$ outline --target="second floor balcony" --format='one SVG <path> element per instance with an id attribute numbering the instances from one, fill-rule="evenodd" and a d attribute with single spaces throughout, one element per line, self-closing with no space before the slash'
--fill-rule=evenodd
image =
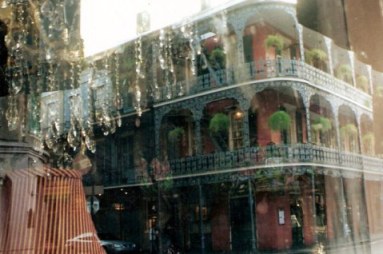
<path id="1" fill-rule="evenodd" d="M 106 187 L 129 185 L 143 185 L 152 184 L 155 182 L 162 182 L 171 179 L 178 185 L 187 185 L 199 182 L 205 183 L 229 181 L 236 177 L 248 177 L 253 178 L 270 177 L 278 171 L 277 173 L 282 175 L 311 173 L 315 172 L 321 174 L 336 176 L 351 177 L 363 177 L 367 180 L 372 180 L 381 174 L 381 169 L 383 165 L 383 160 L 353 153 L 341 152 L 337 150 L 309 144 L 297 144 L 293 145 L 276 145 L 261 147 L 253 147 L 238 149 L 234 151 L 218 152 L 213 154 L 193 156 L 184 158 L 166 161 L 159 161 L 155 159 L 145 167 L 125 168 L 100 168 L 103 180 Z"/>

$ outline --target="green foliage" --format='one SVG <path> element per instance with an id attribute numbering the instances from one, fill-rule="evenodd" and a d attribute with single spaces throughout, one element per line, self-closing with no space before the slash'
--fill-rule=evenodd
<path id="1" fill-rule="evenodd" d="M 185 132 L 183 128 L 181 127 L 177 127 L 173 129 L 168 132 L 168 139 L 173 142 L 177 141 L 182 135 L 184 135 Z"/>
<path id="2" fill-rule="evenodd" d="M 225 68 L 225 62 L 226 56 L 223 49 L 219 47 L 217 47 L 210 53 L 209 60 L 213 67 L 218 68 L 218 69 Z"/>
<path id="3" fill-rule="evenodd" d="M 358 75 L 357 79 L 356 80 L 357 87 L 361 89 L 362 91 L 367 92 L 368 92 L 368 78 L 364 75 Z"/>
<path id="4" fill-rule="evenodd" d="M 383 97 L 383 86 L 377 86 L 375 90 L 376 95 L 379 97 Z"/>
<path id="5" fill-rule="evenodd" d="M 275 112 L 268 118 L 268 124 L 269 128 L 273 131 L 277 131 L 288 130 L 290 127 L 291 122 L 291 118 L 289 114 L 284 111 L 280 110 L 279 110 Z"/>
<path id="6" fill-rule="evenodd" d="M 276 54 L 279 55 L 280 55 L 284 47 L 284 41 L 282 36 L 278 35 L 268 35 L 266 39 L 265 40 L 265 44 L 266 48 L 271 48 L 271 47 L 275 48 Z"/>
<path id="7" fill-rule="evenodd" d="M 367 132 L 369 133 L 364 134 L 362 138 L 362 140 L 365 145 L 372 145 L 375 139 L 374 133 L 372 132 Z"/>
<path id="8" fill-rule="evenodd" d="M 342 137 L 351 136 L 356 136 L 358 132 L 358 130 L 354 123 L 350 123 L 345 125 L 340 128 L 340 133 Z"/>
<path id="9" fill-rule="evenodd" d="M 166 176 L 163 180 L 164 181 L 160 181 L 160 186 L 161 190 L 166 191 L 171 190 L 173 187 L 173 180 L 171 176 L 172 175 L 170 175 Z"/>
<path id="10" fill-rule="evenodd" d="M 320 117 L 316 117 L 313 121 L 312 127 L 315 131 L 319 131 L 323 133 L 328 131 L 331 130 L 332 126 L 330 119 L 326 118 L 328 117 L 318 116 Z"/>
<path id="11" fill-rule="evenodd" d="M 319 63 L 319 62 L 323 62 L 327 60 L 327 56 L 326 52 L 321 49 L 316 48 L 310 49 L 312 50 L 307 51 L 305 57 L 306 57 L 306 61 L 310 64 L 315 65 Z"/>
<path id="12" fill-rule="evenodd" d="M 336 77 L 342 80 L 347 81 L 351 81 L 352 79 L 352 71 L 350 65 L 347 64 L 343 64 L 339 66 L 338 67 L 336 70 Z"/>
<path id="13" fill-rule="evenodd" d="M 216 133 L 224 131 L 228 131 L 227 130 L 229 126 L 229 118 L 226 114 L 222 113 L 216 113 L 211 119 L 209 125 L 209 129 L 212 133 Z"/>

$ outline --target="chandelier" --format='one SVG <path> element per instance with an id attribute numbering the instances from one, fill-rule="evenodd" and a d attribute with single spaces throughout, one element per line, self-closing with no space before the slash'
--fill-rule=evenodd
<path id="1" fill-rule="evenodd" d="M 148 67 L 144 55 L 142 34 L 146 28 L 138 26 L 137 37 L 134 42 L 134 52 L 130 57 L 134 63 L 133 82 L 128 82 L 122 76 L 126 75 L 121 70 L 121 55 L 124 49 L 120 48 L 105 52 L 101 59 L 84 58 L 82 40 L 80 34 L 79 0 L 2 0 L 0 7 L 8 12 L 6 44 L 8 49 L 8 62 L 6 76 L 8 87 L 7 107 L 3 111 L 10 132 L 17 132 L 20 137 L 30 140 L 36 150 L 48 150 L 57 155 L 61 166 L 72 163 L 73 154 L 85 148 L 94 153 L 96 149 L 95 136 L 95 127 L 104 135 L 113 134 L 122 124 L 121 112 L 124 108 L 123 91 L 128 90 L 134 95 L 132 104 L 139 118 L 146 106 L 147 97 L 151 97 L 154 101 L 164 94 L 166 99 L 170 99 L 174 96 L 182 96 L 185 92 L 182 86 L 177 89 L 177 95 L 173 93 L 177 78 L 173 61 L 175 53 L 181 51 L 176 48 L 175 38 L 181 38 L 188 49 L 180 55 L 187 61 L 192 75 L 196 75 L 196 59 L 201 53 L 200 39 L 196 29 L 187 19 L 177 27 L 165 28 L 157 32 L 158 40 L 153 44 L 151 52 L 152 66 L 162 71 L 162 87 L 158 85 L 157 75 L 151 75 L 150 83 L 147 77 Z M 226 28 L 225 13 L 219 26 Z"/>

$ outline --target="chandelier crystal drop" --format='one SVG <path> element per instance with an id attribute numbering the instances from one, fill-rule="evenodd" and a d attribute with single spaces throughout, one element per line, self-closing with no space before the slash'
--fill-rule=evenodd
<path id="1" fill-rule="evenodd" d="M 79 1 L 67 0 L 3 0 L 0 7 L 8 9 L 11 14 L 6 41 L 9 55 L 6 76 L 8 87 L 7 107 L 2 111 L 9 131 L 17 132 L 19 137 L 29 137 L 36 150 L 65 153 L 60 160 L 66 160 L 67 155 L 77 153 L 83 146 L 92 152 L 96 151 L 95 136 L 100 135 L 110 135 L 116 133 L 117 128 L 123 126 L 123 115 L 133 108 L 139 119 L 149 103 L 184 96 L 190 87 L 185 82 L 178 82 L 178 75 L 188 75 L 191 81 L 197 73 L 197 60 L 202 51 L 201 39 L 196 28 L 188 18 L 178 27 L 166 27 L 152 34 L 159 40 L 152 40 L 153 36 L 143 37 L 143 33 L 149 32 L 144 24 L 138 24 L 136 38 L 130 43 L 105 52 L 102 56 L 85 58 L 83 54 L 83 42 L 80 35 Z M 227 36 L 226 13 L 222 13 L 214 24 L 220 36 Z M 181 66 L 186 69 L 181 71 Z M 146 38 L 151 38 L 149 42 Z"/>

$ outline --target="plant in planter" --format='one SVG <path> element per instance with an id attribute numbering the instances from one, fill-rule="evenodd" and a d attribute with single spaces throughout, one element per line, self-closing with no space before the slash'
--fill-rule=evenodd
<path id="1" fill-rule="evenodd" d="M 358 75 L 356 79 L 356 84 L 358 88 L 365 92 L 368 92 L 368 82 L 369 84 L 368 78 L 364 75 Z"/>
<path id="2" fill-rule="evenodd" d="M 226 150 L 227 147 L 228 131 L 229 126 L 230 122 L 229 116 L 223 113 L 216 113 L 210 120 L 209 125 L 209 129 L 214 142 L 216 146 L 222 150 Z"/>
<path id="3" fill-rule="evenodd" d="M 325 62 L 327 60 L 327 56 L 326 52 L 321 49 L 315 48 L 313 48 L 306 52 L 306 61 L 311 65 L 312 65 L 317 68 L 322 69 L 324 68 Z"/>
<path id="4" fill-rule="evenodd" d="M 343 65 L 338 66 L 335 73 L 336 77 L 340 79 L 349 83 L 353 82 L 352 81 L 352 71 L 350 65 L 346 64 L 341 64 Z"/>
<path id="5" fill-rule="evenodd" d="M 274 48 L 276 56 L 280 56 L 284 47 L 284 40 L 282 36 L 278 35 L 268 35 L 266 39 L 265 40 L 265 44 L 266 48 Z"/>

